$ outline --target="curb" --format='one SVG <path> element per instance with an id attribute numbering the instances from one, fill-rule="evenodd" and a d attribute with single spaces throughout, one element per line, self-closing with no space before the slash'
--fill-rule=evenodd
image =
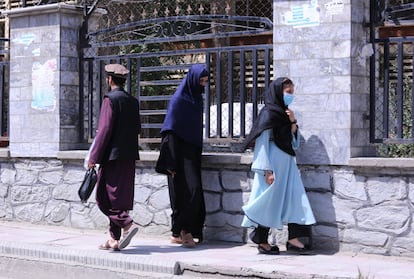
<path id="1" fill-rule="evenodd" d="M 211 266 L 205 265 L 205 266 L 180 263 L 181 270 L 183 275 L 207 276 L 208 278 L 213 277 L 223 279 L 240 278 L 269 279 L 334 279 L 355 279 L 355 277 L 346 277 L 334 276 L 315 274 L 303 274 L 278 271 L 273 270 L 268 272 L 264 270 L 259 270 L 251 268 L 239 267 L 241 268 L 232 268 L 215 266 Z"/>
<path id="2" fill-rule="evenodd" d="M 32 244 L 27 243 L 23 244 L 5 241 L 0 241 L 0 257 L 16 258 L 24 260 L 32 260 L 49 263 L 55 263 L 77 265 L 85 267 L 120 271 L 124 273 L 135 273 L 140 271 L 144 272 L 163 273 L 173 275 L 178 275 L 182 273 L 178 262 L 166 260 L 156 260 L 150 257 L 134 257 L 129 255 L 113 253 L 104 253 L 75 249 L 59 246 Z"/>

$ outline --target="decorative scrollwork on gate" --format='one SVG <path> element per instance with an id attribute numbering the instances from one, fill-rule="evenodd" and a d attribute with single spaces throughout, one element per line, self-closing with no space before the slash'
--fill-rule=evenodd
<path id="1" fill-rule="evenodd" d="M 234 36 L 239 36 L 256 34 L 272 30 L 272 22 L 267 18 L 260 17 L 240 16 L 216 15 L 195 15 L 193 16 L 180 16 L 157 18 L 139 21 L 116 26 L 87 34 L 90 46 L 95 47 L 120 46 L 124 45 L 139 44 L 164 43 L 178 41 L 194 41 L 209 38 L 218 38 Z"/>

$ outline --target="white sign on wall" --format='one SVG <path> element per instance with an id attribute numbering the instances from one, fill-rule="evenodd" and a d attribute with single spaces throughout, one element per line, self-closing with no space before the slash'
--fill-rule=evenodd
<path id="1" fill-rule="evenodd" d="M 297 5 L 291 7 L 290 11 L 283 13 L 283 21 L 285 24 L 293 26 L 294 28 L 298 28 L 316 26 L 320 25 L 320 13 L 317 0 L 311 0 L 309 4 Z"/>
<path id="2" fill-rule="evenodd" d="M 329 15 L 334 15 L 343 13 L 344 9 L 344 4 L 342 0 L 334 0 L 329 2 L 324 5 L 326 10 L 326 13 Z"/>

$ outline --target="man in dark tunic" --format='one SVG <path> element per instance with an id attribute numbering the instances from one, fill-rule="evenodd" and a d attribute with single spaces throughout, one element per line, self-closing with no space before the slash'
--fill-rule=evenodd
<path id="1" fill-rule="evenodd" d="M 123 88 L 129 71 L 123 66 L 119 64 L 110 64 L 105 66 L 105 70 L 107 74 L 107 82 L 110 92 L 105 95 L 102 104 L 97 132 L 94 145 L 90 153 L 88 167 L 93 168 L 95 164 L 99 164 L 96 198 L 97 204 L 100 209 L 109 219 L 109 230 L 111 238 L 98 247 L 101 249 L 110 249 L 117 250 L 125 248 L 130 242 L 139 229 L 127 212 L 133 209 L 134 193 L 135 163 L 139 159 L 138 146 L 138 136 L 140 132 L 139 104 L 137 99 L 126 92 Z"/>

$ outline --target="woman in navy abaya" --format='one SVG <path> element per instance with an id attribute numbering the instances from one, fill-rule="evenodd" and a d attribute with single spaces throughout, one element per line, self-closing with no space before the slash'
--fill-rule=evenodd
<path id="1" fill-rule="evenodd" d="M 161 130 L 162 142 L 160 148 L 160 155 L 157 162 L 156 171 L 168 175 L 168 182 L 170 201 L 172 212 L 171 216 L 172 228 L 171 242 L 181 244 L 185 247 L 195 247 L 194 237 L 201 243 L 203 236 L 203 230 L 205 218 L 205 204 L 201 180 L 201 160 L 203 137 L 203 122 L 202 113 L 203 109 L 202 94 L 204 87 L 207 83 L 209 74 L 204 65 L 196 64 L 191 67 L 174 94 L 169 104 L 166 116 Z"/>

